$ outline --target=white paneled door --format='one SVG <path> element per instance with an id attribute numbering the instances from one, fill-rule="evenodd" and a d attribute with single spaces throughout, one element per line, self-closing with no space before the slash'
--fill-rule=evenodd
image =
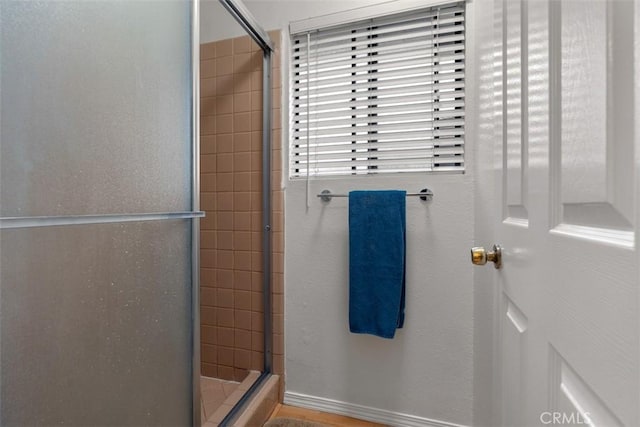
<path id="1" fill-rule="evenodd" d="M 494 88 L 498 103 L 495 133 L 501 144 L 496 156 L 498 205 L 495 209 L 495 242 L 503 246 L 503 267 L 496 272 L 499 311 L 495 328 L 498 418 L 502 426 L 563 425 L 640 426 L 639 361 L 639 272 L 638 237 L 639 187 L 638 100 L 640 73 L 638 69 L 640 3 L 629 0 L 548 1 L 498 0 L 494 4 L 495 33 Z"/>

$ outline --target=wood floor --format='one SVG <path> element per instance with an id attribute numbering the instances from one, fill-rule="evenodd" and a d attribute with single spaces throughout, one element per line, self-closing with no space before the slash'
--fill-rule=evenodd
<path id="1" fill-rule="evenodd" d="M 301 419 L 325 424 L 338 427 L 384 427 L 384 425 L 339 415 L 331 414 L 318 411 L 279 404 L 274 410 L 270 418 L 283 417 Z"/>

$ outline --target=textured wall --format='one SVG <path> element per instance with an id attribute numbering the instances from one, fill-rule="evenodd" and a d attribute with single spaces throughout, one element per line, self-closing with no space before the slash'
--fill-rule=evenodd
<path id="1" fill-rule="evenodd" d="M 348 203 L 346 199 L 333 199 L 328 205 L 313 197 L 310 208 L 306 211 L 304 182 L 289 182 L 286 191 L 286 326 L 286 392 L 317 397 L 427 418 L 471 425 L 473 362 L 473 277 L 468 253 L 473 238 L 473 186 L 468 176 L 457 175 L 405 176 L 312 181 L 311 194 L 316 194 L 326 188 L 341 193 L 356 189 L 403 189 L 416 192 L 425 187 L 432 189 L 435 195 L 432 202 L 426 203 L 415 198 L 407 199 L 407 224 L 406 317 L 404 329 L 398 330 L 393 340 L 349 333 L 348 324 Z"/>

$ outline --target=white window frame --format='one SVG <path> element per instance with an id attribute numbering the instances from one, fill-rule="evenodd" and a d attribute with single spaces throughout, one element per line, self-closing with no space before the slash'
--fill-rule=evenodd
<path id="1" fill-rule="evenodd" d="M 441 5 L 456 3 L 456 0 L 392 0 L 377 4 L 356 8 L 340 12 L 289 22 L 289 28 L 283 28 L 281 77 L 284 84 L 282 88 L 282 113 L 281 122 L 283 148 L 282 153 L 282 189 L 287 188 L 287 182 L 293 183 L 304 179 L 290 177 L 290 166 L 289 162 L 290 150 L 291 113 L 293 105 L 291 95 L 290 65 L 292 60 L 290 40 L 291 34 L 342 25 L 388 15 L 420 10 Z M 477 81 L 475 74 L 475 45 L 471 36 L 466 36 L 465 41 L 465 98 L 465 119 L 464 170 L 444 172 L 444 175 L 469 175 L 475 168 L 472 162 L 474 155 L 474 150 L 472 129 L 475 129 L 477 112 L 472 100 L 475 96 L 475 90 L 469 81 Z M 460 0 L 465 2 L 465 33 L 469 35 L 475 30 L 474 13 L 475 0 Z M 361 179 L 365 177 L 382 176 L 377 174 L 360 174 L 356 175 L 314 176 L 306 179 L 319 180 Z M 422 177 L 426 174 L 434 177 L 443 173 L 431 172 L 414 172 Z M 395 174 L 384 174 L 388 177 Z"/>

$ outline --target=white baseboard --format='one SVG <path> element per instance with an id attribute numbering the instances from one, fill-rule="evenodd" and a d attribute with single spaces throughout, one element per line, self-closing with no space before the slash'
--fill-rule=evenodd
<path id="1" fill-rule="evenodd" d="M 466 427 L 461 425 L 412 415 L 394 412 L 335 400 L 292 392 L 285 392 L 284 397 L 284 403 L 289 405 L 357 418 L 396 427 Z"/>

